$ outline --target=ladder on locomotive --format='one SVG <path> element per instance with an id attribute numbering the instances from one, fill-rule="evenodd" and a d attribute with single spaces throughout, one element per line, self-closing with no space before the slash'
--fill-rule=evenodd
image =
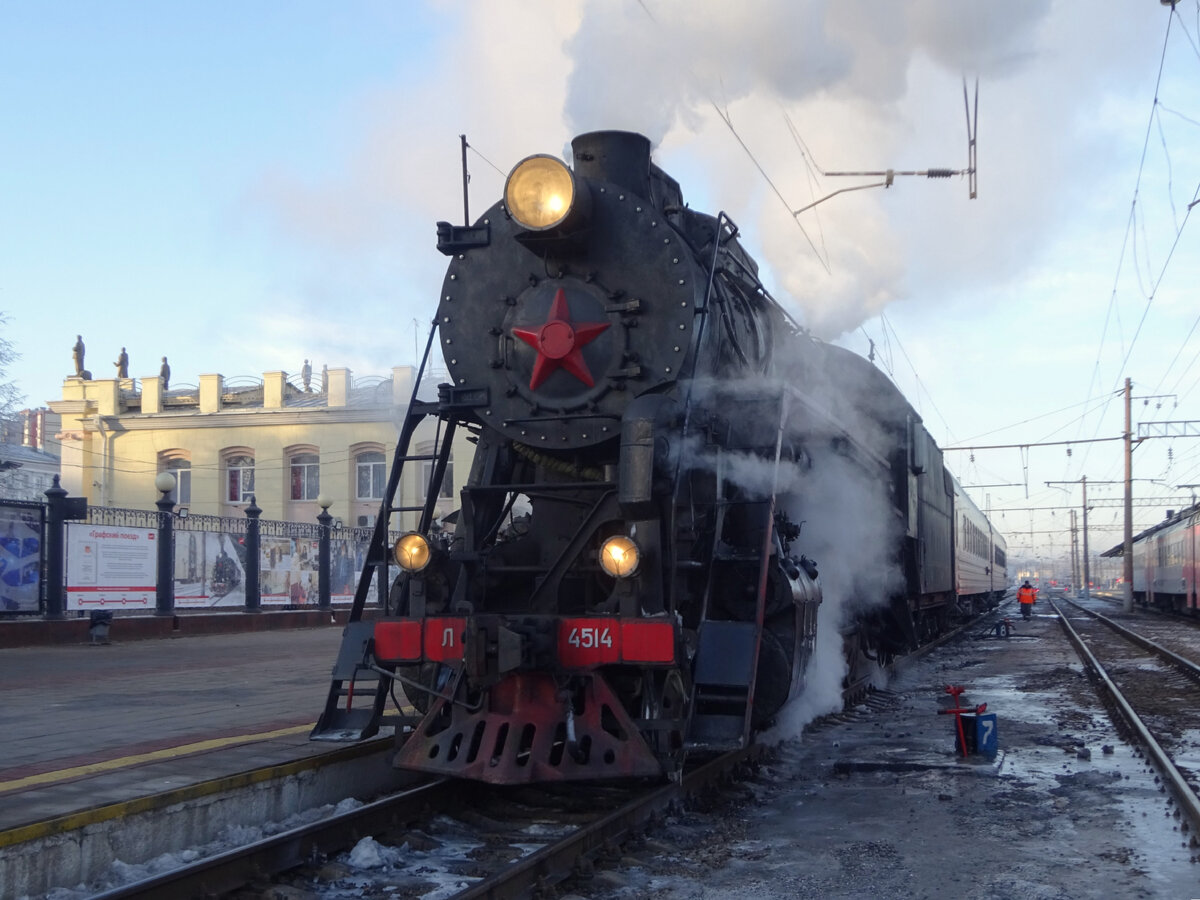
<path id="1" fill-rule="evenodd" d="M 390 613 L 388 575 L 390 556 L 389 524 L 393 514 L 419 512 L 418 532 L 427 533 L 431 525 L 440 488 L 449 461 L 456 425 L 454 418 L 441 419 L 441 403 L 418 400 L 417 396 L 427 367 L 437 327 L 435 323 L 431 329 L 421 364 L 414 379 L 413 389 L 397 443 L 388 480 L 358 583 L 349 618 L 332 672 L 331 682 L 324 709 L 309 738 L 313 740 L 342 741 L 363 740 L 376 734 L 384 719 L 384 711 L 393 682 L 389 672 L 374 665 L 371 660 L 374 621 L 362 619 L 374 580 L 379 608 Z M 414 506 L 395 505 L 406 464 L 419 464 L 433 461 L 433 468 L 423 504 Z M 420 424 L 431 415 L 439 418 L 433 450 L 427 453 L 410 453 L 412 440 Z"/>
<path id="2" fill-rule="evenodd" d="M 767 569 L 774 543 L 775 490 L 760 498 L 721 498 L 717 501 L 713 548 L 698 629 L 686 747 L 693 750 L 726 750 L 748 746 L 753 723 L 753 706 L 766 610 Z M 760 440 L 740 443 L 732 436 L 736 430 L 731 423 L 723 451 L 750 452 L 774 466 L 777 472 L 781 460 L 782 438 L 789 407 L 788 393 L 767 393 L 756 399 L 740 398 L 739 422 L 754 421 L 771 424 Z M 752 618 L 712 618 L 712 597 L 717 573 L 724 566 L 754 569 L 756 578 Z M 754 539 L 737 547 L 722 540 L 728 514 L 735 508 L 740 508 L 740 526 Z"/>

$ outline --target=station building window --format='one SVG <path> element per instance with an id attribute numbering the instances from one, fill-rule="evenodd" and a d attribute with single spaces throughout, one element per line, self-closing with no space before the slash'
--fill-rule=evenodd
<path id="1" fill-rule="evenodd" d="M 379 500 L 383 498 L 386 485 L 386 462 L 384 452 L 376 450 L 372 450 L 359 453 L 356 457 L 356 500 Z"/>
<path id="2" fill-rule="evenodd" d="M 292 454 L 289 461 L 290 475 L 290 499 L 294 501 L 305 500 L 314 501 L 318 498 L 320 490 L 320 459 L 318 453 L 308 452 Z"/>
<path id="3" fill-rule="evenodd" d="M 242 451 L 226 451 L 224 456 L 225 464 L 225 502 L 231 504 L 249 503 L 255 491 L 255 459 L 252 454 Z"/>
<path id="4" fill-rule="evenodd" d="M 185 506 L 191 504 L 191 463 L 189 451 L 174 449 L 159 453 L 158 472 L 167 472 L 174 476 L 176 484 L 172 491 L 167 494 L 167 498 L 177 505 Z"/>
<path id="5" fill-rule="evenodd" d="M 453 481 L 453 457 L 451 456 L 447 462 L 445 473 L 438 495 L 441 498 L 454 498 Z M 430 459 L 422 462 L 421 484 L 424 492 L 423 496 L 428 496 L 436 463 Z"/>

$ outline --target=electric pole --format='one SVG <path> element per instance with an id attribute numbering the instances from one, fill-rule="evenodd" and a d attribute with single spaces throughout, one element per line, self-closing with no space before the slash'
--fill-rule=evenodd
<path id="1" fill-rule="evenodd" d="M 1124 391 L 1125 409 L 1124 458 L 1125 464 L 1124 507 L 1123 585 L 1123 608 L 1126 613 L 1132 613 L 1133 609 L 1133 524 L 1132 501 L 1132 448 L 1131 379 L 1126 377 Z"/>
<path id="2" fill-rule="evenodd" d="M 1079 593 L 1079 523 L 1074 516 L 1078 510 L 1071 510 L 1070 515 L 1070 583 L 1074 584 L 1076 593 Z"/>
<path id="3" fill-rule="evenodd" d="M 1090 601 L 1090 577 L 1088 541 L 1088 528 L 1087 519 L 1088 515 L 1087 492 L 1087 479 L 1085 475 L 1081 478 L 1082 490 L 1083 524 L 1083 573 L 1084 595 L 1085 601 Z"/>

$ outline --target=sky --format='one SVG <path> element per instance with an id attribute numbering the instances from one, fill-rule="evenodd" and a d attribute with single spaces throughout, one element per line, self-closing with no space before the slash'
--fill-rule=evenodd
<path id="1" fill-rule="evenodd" d="M 1134 434 L 1200 433 L 1200 413 L 1200 223 L 1190 221 L 1200 185 L 1200 1 L 1099 0 L 1086 6 L 1055 0 L 861 0 L 851 3 L 810 0 L 581 0 L 156 4 L 0 1 L 0 310 L 19 357 L 8 372 L 29 408 L 59 398 L 77 333 L 87 342 L 86 368 L 107 378 L 123 345 L 134 377 L 154 376 L 166 354 L 177 386 L 216 371 L 229 378 L 329 364 L 368 378 L 414 362 L 433 315 L 446 261 L 435 249 L 435 222 L 463 220 L 460 135 L 467 135 L 472 217 L 499 199 L 507 170 L 530 153 L 562 154 L 575 134 L 614 127 L 644 133 L 694 209 L 733 216 L 774 297 L 816 335 L 874 358 L 910 398 L 971 496 L 1009 537 L 1010 557 L 1048 568 L 1070 548 L 1070 508 L 1082 511 L 1081 478 L 1088 478 L 1090 548 L 1120 542 L 1123 465 L 1123 380 L 1132 379 Z M 1185 436 L 1147 438 L 1134 451 L 1136 531 L 1157 522 L 1200 482 L 1200 440 Z M 893 185 L 842 192 L 797 215 L 792 212 L 831 194 L 883 180 L 821 173 L 968 167 L 964 81 L 974 106 L 978 197 L 970 199 L 967 178 L 896 177 Z"/>

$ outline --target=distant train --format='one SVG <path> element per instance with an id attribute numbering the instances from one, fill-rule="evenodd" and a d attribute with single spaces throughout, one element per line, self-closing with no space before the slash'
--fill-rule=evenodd
<path id="1" fill-rule="evenodd" d="M 956 485 L 920 418 L 888 378 L 862 357 L 808 336 L 768 294 L 728 215 L 709 216 L 686 207 L 678 183 L 650 161 L 650 142 L 638 134 L 599 131 L 573 140 L 574 169 L 548 155 L 529 156 L 509 174 L 503 198 L 469 226 L 438 223 L 438 250 L 451 257 L 426 355 L 436 339 L 450 376 L 435 402 L 414 400 L 402 428 L 372 544 L 315 739 L 362 739 L 385 723 L 396 725 L 397 767 L 498 783 L 677 775 L 687 755 L 745 746 L 804 686 L 826 580 L 833 576 L 854 612 L 841 626 L 848 660 L 886 661 L 944 632 L 954 620 L 996 600 L 1005 585 L 1004 542 Z M 457 428 L 467 428 L 478 448 L 452 524 L 434 521 L 434 507 Z M 404 465 L 432 469 L 419 527 L 390 545 L 387 531 Z M 429 416 L 439 419 L 439 447 L 429 454 L 409 453 L 417 423 Z M 382 575 L 392 561 L 403 571 L 388 587 Z M 373 593 L 382 616 L 363 618 Z"/>
<path id="2" fill-rule="evenodd" d="M 1133 543 L 1133 596 L 1136 602 L 1176 612 L 1200 615 L 1200 601 L 1198 597 L 1200 573 L 1200 503 L 1178 512 L 1170 512 L 1165 520 L 1135 536 Z M 1122 544 L 1106 552 L 1104 556 L 1120 556 L 1124 550 Z"/>
<path id="3" fill-rule="evenodd" d="M 958 481 L 954 478 L 955 535 L 955 571 L 957 596 L 961 605 L 980 611 L 994 607 L 1003 596 L 1007 586 L 1007 542 L 967 494 Z"/>

